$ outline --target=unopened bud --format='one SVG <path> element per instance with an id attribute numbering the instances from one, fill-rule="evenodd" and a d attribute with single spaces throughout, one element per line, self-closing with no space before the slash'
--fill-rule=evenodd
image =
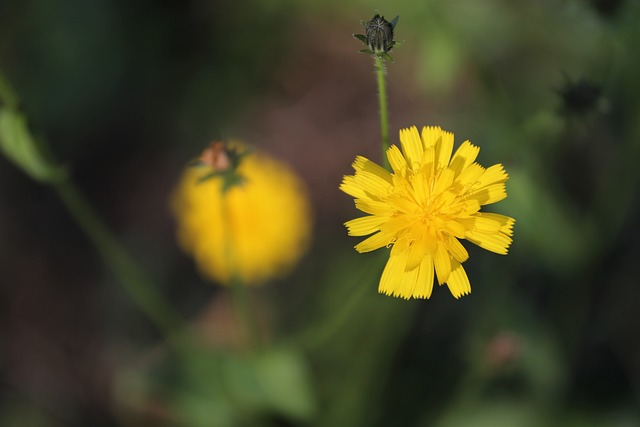
<path id="1" fill-rule="evenodd" d="M 371 51 L 377 54 L 389 52 L 395 45 L 394 38 L 394 25 L 378 14 L 376 14 L 372 19 L 364 24 L 366 34 L 365 35 L 367 45 Z M 397 20 L 397 17 L 394 22 Z"/>

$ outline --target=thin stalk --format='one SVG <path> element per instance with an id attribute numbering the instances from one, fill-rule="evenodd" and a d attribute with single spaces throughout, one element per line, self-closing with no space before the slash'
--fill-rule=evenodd
<path id="1" fill-rule="evenodd" d="M 386 88 L 384 58 L 374 54 L 374 66 L 376 73 L 378 90 L 378 94 L 380 117 L 380 127 L 382 147 L 382 158 L 385 166 L 388 170 L 389 165 L 386 153 L 390 145 L 389 138 L 388 112 Z"/>
<path id="2" fill-rule="evenodd" d="M 233 241 L 231 237 L 231 229 L 232 223 L 227 194 L 221 188 L 223 198 L 224 208 L 223 213 L 224 229 L 228 231 L 223 235 L 225 246 L 225 254 L 231 277 L 230 282 L 230 290 L 236 319 L 240 325 L 242 331 L 247 345 L 250 350 L 258 349 L 260 345 L 259 331 L 247 288 L 241 279 L 238 273 Z"/>
<path id="3" fill-rule="evenodd" d="M 135 304 L 154 324 L 166 337 L 171 342 L 175 345 L 176 333 L 184 330 L 184 321 L 178 313 L 165 299 L 159 292 L 155 285 L 133 260 L 98 217 L 82 195 L 67 178 L 51 183 L 70 213 L 91 241 L 105 261 L 112 269 Z"/>
<path id="4" fill-rule="evenodd" d="M 261 342 L 258 327 L 250 301 L 249 294 L 247 291 L 247 287 L 238 279 L 234 277 L 231 284 L 231 291 L 236 317 L 241 326 L 244 333 L 249 350 L 255 350 L 260 348 Z"/>

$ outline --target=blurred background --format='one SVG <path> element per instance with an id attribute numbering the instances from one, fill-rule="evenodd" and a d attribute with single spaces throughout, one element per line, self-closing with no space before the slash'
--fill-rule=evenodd
<path id="1" fill-rule="evenodd" d="M 400 2 L 273 0 L 220 1 L 4 0 L 0 4 L 0 68 L 17 93 L 34 134 L 43 139 L 100 216 L 187 322 L 199 346 L 177 354 L 130 298 L 52 190 L 32 180 L 2 156 L 0 164 L 0 426 L 640 426 L 640 284 L 637 276 L 640 161 L 640 6 L 637 0 L 581 0 L 514 2 L 505 0 L 405 1 Z M 510 174 L 507 200 L 486 209 L 516 218 L 514 242 L 506 258 L 465 244 L 471 255 L 465 266 L 474 292 L 458 301 L 445 288 L 436 288 L 430 300 L 397 300 L 376 293 L 385 252 L 357 255 L 342 223 L 361 215 L 338 186 L 357 154 L 380 161 L 378 110 L 372 62 L 352 36 L 377 10 L 389 20 L 400 14 L 395 38 L 405 43 L 391 53 L 395 61 L 387 69 L 392 143 L 403 126 L 438 125 L 481 147 L 480 164 L 503 163 Z M 241 138 L 291 165 L 307 184 L 315 215 L 313 245 L 291 276 L 251 291 L 251 302 L 267 344 L 257 355 L 245 352 L 226 289 L 199 276 L 193 260 L 179 250 L 168 200 L 186 164 L 214 138 Z"/>

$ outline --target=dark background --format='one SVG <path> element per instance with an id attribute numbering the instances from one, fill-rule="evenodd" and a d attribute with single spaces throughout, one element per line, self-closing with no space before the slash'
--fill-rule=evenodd
<path id="1" fill-rule="evenodd" d="M 252 292 L 272 347 L 284 346 L 303 366 L 315 410 L 296 416 L 266 405 L 243 417 L 247 402 L 211 392 L 180 394 L 194 382 L 187 370 L 209 385 L 207 366 L 173 361 L 160 334 L 132 302 L 51 189 L 33 181 L 3 157 L 0 162 L 0 424 L 25 426 L 118 425 L 550 426 L 640 426 L 640 285 L 637 274 L 640 161 L 640 6 L 637 1 L 404 1 L 385 5 L 369 1 L 139 1 L 0 1 L 0 68 L 19 95 L 34 134 L 44 139 L 95 209 L 203 340 L 234 361 L 233 322 L 225 290 L 198 276 L 192 260 L 179 251 L 168 200 L 185 165 L 212 139 L 238 137 L 289 163 L 307 182 L 315 214 L 314 244 L 292 276 Z M 401 127 L 438 125 L 481 147 L 480 164 L 503 163 L 510 174 L 507 199 L 489 210 L 516 217 L 514 241 L 507 258 L 472 248 L 466 265 L 474 293 L 457 301 L 442 287 L 427 301 L 400 301 L 376 294 L 381 255 L 357 255 L 342 223 L 359 215 L 338 185 L 357 154 L 379 160 L 378 110 L 372 64 L 353 36 L 378 8 L 388 19 L 401 15 L 395 37 L 405 43 L 391 53 L 396 62 L 387 66 L 392 143 Z M 284 398 L 294 398 L 295 390 L 283 391 Z"/>

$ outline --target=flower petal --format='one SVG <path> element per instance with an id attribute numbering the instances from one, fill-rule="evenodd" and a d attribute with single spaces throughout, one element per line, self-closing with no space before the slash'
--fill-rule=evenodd
<path id="1" fill-rule="evenodd" d="M 441 285 L 447 282 L 451 271 L 451 259 L 450 255 L 447 251 L 443 243 L 438 243 L 434 259 L 435 269 L 439 284 Z"/>
<path id="2" fill-rule="evenodd" d="M 476 163 L 474 163 L 462 170 L 455 180 L 455 182 L 463 186 L 467 186 L 475 184 L 485 171 L 483 167 Z"/>
<path id="3" fill-rule="evenodd" d="M 454 171 L 456 177 L 466 168 L 472 164 L 475 160 L 480 150 L 479 147 L 475 146 L 468 141 L 465 141 L 456 151 L 452 159 L 450 164 L 450 168 Z"/>
<path id="4" fill-rule="evenodd" d="M 436 150 L 436 171 L 440 170 L 448 166 L 450 161 L 454 142 L 454 136 L 451 132 L 441 131 L 441 136 L 439 144 L 436 144 L 435 148 Z"/>
<path id="5" fill-rule="evenodd" d="M 495 203 L 504 199 L 507 197 L 506 188 L 505 183 L 497 183 L 473 191 L 468 194 L 468 196 L 470 199 L 478 201 L 480 205 L 485 205 Z"/>
<path id="6" fill-rule="evenodd" d="M 423 259 L 419 267 L 419 272 L 413 295 L 416 298 L 424 298 L 429 299 L 432 293 L 434 278 L 434 267 L 432 255 L 427 254 Z"/>
<path id="7" fill-rule="evenodd" d="M 374 162 L 362 156 L 358 156 L 354 164 L 354 169 L 356 169 L 356 177 L 360 173 L 365 173 L 371 174 L 387 182 L 387 184 L 392 184 L 391 173 L 385 169 Z"/>
<path id="8" fill-rule="evenodd" d="M 363 212 L 373 215 L 384 216 L 389 216 L 394 212 L 389 205 L 383 201 L 368 199 L 364 198 L 360 198 L 355 200 L 355 207 Z"/>
<path id="9" fill-rule="evenodd" d="M 490 167 L 485 170 L 483 175 L 478 179 L 478 185 L 482 187 L 497 183 L 502 183 L 508 180 L 508 175 L 504 169 L 503 164 L 497 164 Z"/>
<path id="10" fill-rule="evenodd" d="M 339 188 L 344 192 L 356 198 L 367 197 L 367 193 L 364 190 L 360 182 L 356 180 L 353 175 L 348 175 L 343 177 L 343 180 Z"/>
<path id="11" fill-rule="evenodd" d="M 424 151 L 418 130 L 415 126 L 413 126 L 407 129 L 402 129 L 399 136 L 404 154 L 410 168 L 414 171 L 421 164 Z"/>
<path id="12" fill-rule="evenodd" d="M 450 168 L 446 168 L 442 170 L 437 179 L 433 190 L 433 194 L 438 194 L 449 188 L 453 182 L 454 177 L 454 173 Z"/>
<path id="13" fill-rule="evenodd" d="M 479 212 L 468 218 L 459 220 L 470 230 L 477 231 L 483 233 L 497 233 L 499 232 L 511 236 L 513 233 L 513 226 L 515 222 L 513 218 L 503 215 L 493 213 Z"/>
<path id="14" fill-rule="evenodd" d="M 348 229 L 348 235 L 353 236 L 364 236 L 375 232 L 380 230 L 380 225 L 387 221 L 387 218 L 378 216 L 367 216 L 363 217 L 357 218 L 344 223 L 344 224 Z"/>
<path id="15" fill-rule="evenodd" d="M 413 296 L 416 287 L 419 274 L 419 268 L 414 268 L 410 270 L 406 269 L 406 265 L 400 281 L 397 285 L 394 294 L 394 296 L 400 297 L 405 299 L 409 299 Z"/>
<path id="16" fill-rule="evenodd" d="M 506 234 L 500 233 L 485 233 L 472 230 L 467 232 L 466 239 L 482 248 L 498 254 L 506 255 L 509 247 L 512 242 L 512 238 Z"/>
<path id="17" fill-rule="evenodd" d="M 431 147 L 435 147 L 436 144 L 440 138 L 442 133 L 442 129 L 437 126 L 423 126 L 421 134 L 422 141 L 424 145 L 425 150 Z"/>
<path id="18" fill-rule="evenodd" d="M 427 246 L 425 242 L 426 239 L 427 227 L 423 225 L 422 227 L 415 227 L 410 234 L 415 237 L 415 240 L 411 241 L 408 248 L 407 269 L 410 270 L 418 267 L 427 253 Z"/>
<path id="19" fill-rule="evenodd" d="M 407 167 L 407 163 L 399 148 L 395 145 L 391 145 L 387 151 L 387 158 L 391 166 L 396 174 L 405 174 Z"/>
<path id="20" fill-rule="evenodd" d="M 382 232 L 378 232 L 364 240 L 355 246 L 355 248 L 359 253 L 363 253 L 368 252 L 384 247 L 388 245 L 392 239 L 387 233 Z"/>
<path id="21" fill-rule="evenodd" d="M 452 255 L 454 259 L 461 263 L 465 261 L 470 257 L 467 251 L 458 239 L 452 236 L 448 236 L 444 241 L 447 251 Z"/>
<path id="22" fill-rule="evenodd" d="M 470 293 L 471 289 L 470 283 L 467 275 L 464 269 L 460 263 L 454 260 L 452 263 L 452 269 L 448 279 L 447 284 L 453 296 L 457 299 L 461 297 Z"/>
<path id="23" fill-rule="evenodd" d="M 378 291 L 386 295 L 395 295 L 398 283 L 401 281 L 404 275 L 404 257 L 391 255 L 383 271 L 379 284 Z"/>

